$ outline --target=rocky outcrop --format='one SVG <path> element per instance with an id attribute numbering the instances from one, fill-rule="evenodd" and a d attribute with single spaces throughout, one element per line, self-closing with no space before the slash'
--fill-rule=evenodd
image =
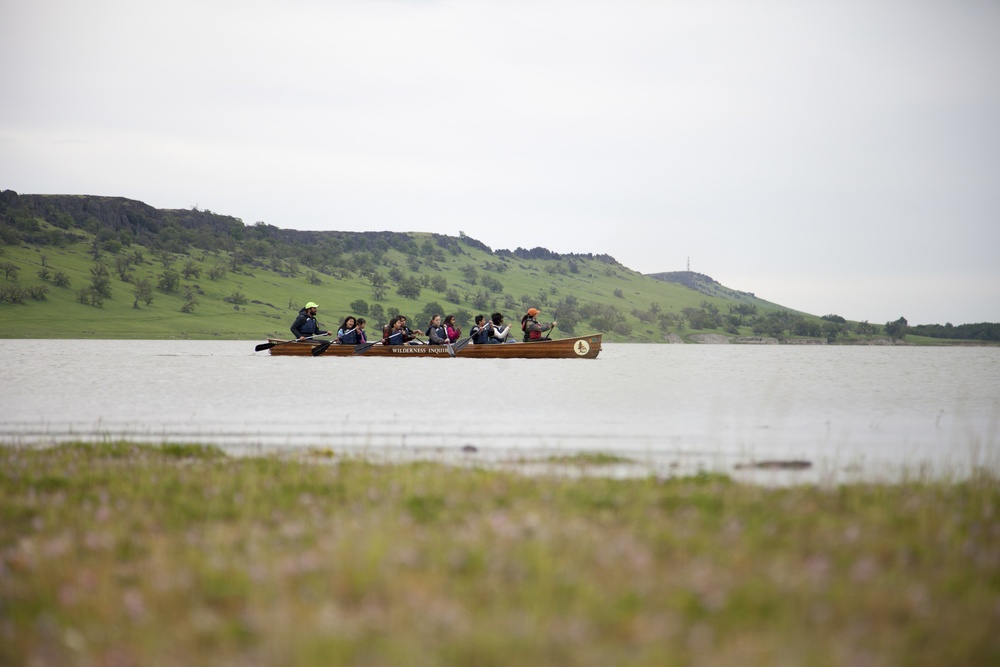
<path id="1" fill-rule="evenodd" d="M 692 342 L 702 344 L 733 344 L 756 345 L 776 345 L 780 342 L 778 339 L 770 337 L 744 336 L 738 336 L 732 337 L 719 334 L 693 334 L 687 338 Z M 825 343 L 825 340 L 821 342 Z"/>
<path id="2" fill-rule="evenodd" d="M 691 342 L 702 344 L 728 344 L 732 342 L 730 337 L 718 334 L 693 334 L 688 337 Z"/>
<path id="3" fill-rule="evenodd" d="M 899 339 L 881 338 L 872 338 L 874 339 L 863 340 L 851 344 L 863 345 L 884 346 L 908 345 L 905 341 Z"/>

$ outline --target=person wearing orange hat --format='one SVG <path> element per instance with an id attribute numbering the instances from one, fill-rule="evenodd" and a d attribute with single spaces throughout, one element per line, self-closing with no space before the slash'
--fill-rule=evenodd
<path id="1" fill-rule="evenodd" d="M 524 342 L 538 341 L 542 339 L 542 333 L 555 328 L 558 323 L 554 321 L 547 325 L 543 325 L 538 322 L 537 316 L 541 311 L 535 308 L 529 308 L 526 315 L 522 319 L 522 330 L 524 333 Z"/>
<path id="2" fill-rule="evenodd" d="M 330 336 L 333 333 L 329 331 L 324 332 L 320 330 L 320 325 L 316 319 L 318 305 L 314 302 L 308 302 L 299 312 L 297 317 L 290 328 L 291 331 L 297 339 L 301 341 L 320 335 Z"/>

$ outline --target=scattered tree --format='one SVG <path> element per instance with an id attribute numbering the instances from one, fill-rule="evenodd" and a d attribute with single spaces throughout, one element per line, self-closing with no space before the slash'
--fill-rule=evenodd
<path id="1" fill-rule="evenodd" d="M 140 301 L 144 302 L 146 306 L 152 305 L 154 296 L 152 283 L 149 277 L 144 277 L 134 283 L 133 288 L 134 302 L 133 307 L 138 309 Z"/>
<path id="2" fill-rule="evenodd" d="M 893 322 L 887 322 L 885 325 L 885 331 L 887 335 L 894 339 L 900 340 L 904 338 L 907 332 L 908 326 L 908 322 L 904 317 L 900 317 L 899 319 Z"/>
<path id="3" fill-rule="evenodd" d="M 195 279 L 200 278 L 201 270 L 194 262 L 195 261 L 189 259 L 183 266 L 181 273 L 186 280 Z"/>
<path id="4" fill-rule="evenodd" d="M 460 271 L 467 282 L 471 285 L 476 285 L 478 278 L 478 270 L 473 264 L 467 264 L 460 269 Z"/>
<path id="5" fill-rule="evenodd" d="M 166 269 L 160 276 L 157 284 L 157 288 L 165 292 L 175 292 L 178 290 L 180 283 L 180 274 L 172 269 Z"/>
<path id="6" fill-rule="evenodd" d="M 503 292 L 503 286 L 498 279 L 489 275 L 484 275 L 480 281 L 483 287 L 489 291 L 498 294 Z"/>
<path id="7" fill-rule="evenodd" d="M 372 297 L 375 301 L 380 301 L 385 298 L 387 287 L 385 278 L 379 271 L 372 271 L 369 276 L 369 280 Z"/>
<path id="8" fill-rule="evenodd" d="M 226 297 L 224 297 L 224 301 L 232 303 L 238 306 L 248 303 L 248 299 L 241 291 L 237 290 L 230 295 Z"/>
<path id="9" fill-rule="evenodd" d="M 47 299 L 47 295 L 49 291 L 49 287 L 42 285 L 34 285 L 27 288 L 27 293 L 30 298 L 34 300 L 43 301 Z"/>
<path id="10" fill-rule="evenodd" d="M 380 304 L 376 303 L 369 307 L 368 315 L 376 326 L 380 326 L 386 322 L 384 307 Z"/>
<path id="11" fill-rule="evenodd" d="M 115 270 L 118 275 L 120 280 L 127 283 L 131 282 L 132 278 L 132 274 L 130 273 L 131 263 L 130 257 L 126 255 L 117 255 L 114 259 Z"/>
<path id="12" fill-rule="evenodd" d="M 422 311 L 416 316 L 418 320 L 416 324 L 420 327 L 425 327 L 425 326 L 435 314 L 440 315 L 443 317 L 447 314 L 442 305 L 437 302 L 428 302 L 424 307 Z"/>
<path id="13" fill-rule="evenodd" d="M 97 307 L 103 307 L 103 299 L 102 295 L 91 287 L 82 288 L 78 293 L 78 299 L 81 304 L 88 304 Z"/>
<path id="14" fill-rule="evenodd" d="M 415 299 L 419 298 L 421 292 L 421 288 L 419 282 L 415 277 L 409 276 L 398 285 L 396 293 L 404 298 Z"/>
<path id="15" fill-rule="evenodd" d="M 27 295 L 27 291 L 23 288 L 15 285 L 4 285 L 0 287 L 0 303 L 5 301 L 16 304 L 23 303 Z"/>
<path id="16" fill-rule="evenodd" d="M 180 310 L 184 313 L 189 313 L 193 312 L 198 304 L 194 290 L 188 287 L 185 292 L 184 297 L 185 301 Z"/>
<path id="17" fill-rule="evenodd" d="M 208 277 L 213 281 L 217 281 L 223 278 L 227 274 L 228 270 L 227 266 L 223 263 L 218 263 L 211 268 L 208 273 Z"/>
<path id="18" fill-rule="evenodd" d="M 17 280 L 20 267 L 8 261 L 0 263 L 0 269 L 4 274 L 6 280 Z"/>
<path id="19" fill-rule="evenodd" d="M 479 290 L 470 296 L 469 300 L 470 300 L 475 308 L 479 310 L 487 310 L 490 306 L 490 294 L 484 290 Z"/>
<path id="20" fill-rule="evenodd" d="M 98 262 L 95 266 L 90 269 L 91 277 L 91 289 L 102 298 L 111 298 L 112 294 L 111 288 L 110 273 L 106 265 L 102 262 Z"/>

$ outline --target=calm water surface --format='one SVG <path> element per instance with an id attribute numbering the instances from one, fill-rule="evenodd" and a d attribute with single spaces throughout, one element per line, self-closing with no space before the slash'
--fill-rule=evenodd
<path id="1" fill-rule="evenodd" d="M 1000 469 L 1000 348 L 835 347 L 831 346 L 606 345 L 598 360 L 521 360 L 273 357 L 252 351 L 256 341 L 118 341 L 4 340 L 0 342 L 0 443 L 12 444 L 50 443 L 72 439 L 126 438 L 151 442 L 206 441 L 237 453 L 262 449 L 316 447 L 390 457 L 423 456 L 493 462 L 596 451 L 620 454 L 638 462 L 643 473 L 684 474 L 703 469 L 748 476 L 777 473 L 734 472 L 736 465 L 775 459 L 809 460 L 814 466 L 796 479 L 888 478 L 921 469 L 962 475 L 975 465 Z M 477 454 L 461 454 L 463 445 L 475 446 Z"/>

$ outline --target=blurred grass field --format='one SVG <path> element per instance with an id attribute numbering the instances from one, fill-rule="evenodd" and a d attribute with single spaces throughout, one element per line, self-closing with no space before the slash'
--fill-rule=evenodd
<path id="1" fill-rule="evenodd" d="M 48 449 L 0 447 L 0 665 L 1000 665 L 1000 484 L 987 472 L 962 480 L 879 485 L 764 487 L 735 483 L 722 476 L 626 480 L 572 476 L 537 476 L 432 463 L 379 465 L 357 458 L 230 457 L 208 446 L 64 445 Z"/>

